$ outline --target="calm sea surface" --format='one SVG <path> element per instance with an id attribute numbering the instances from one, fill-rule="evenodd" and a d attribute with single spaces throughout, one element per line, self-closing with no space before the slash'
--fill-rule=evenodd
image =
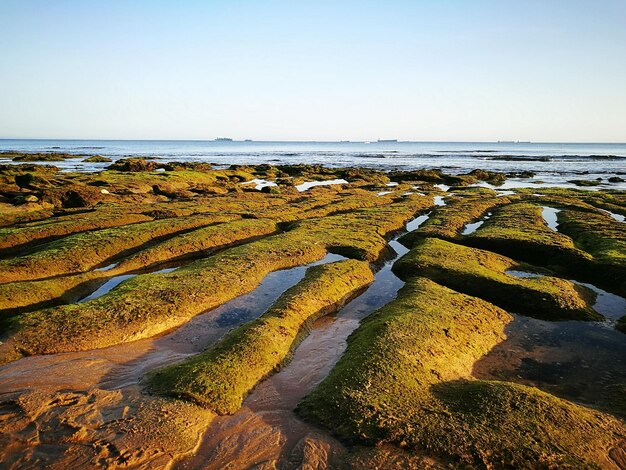
<path id="1" fill-rule="evenodd" d="M 536 172 L 537 176 L 527 183 L 550 185 L 561 185 L 572 179 L 602 179 L 601 187 L 626 189 L 626 183 L 607 183 L 608 177 L 619 176 L 626 180 L 626 144 L 530 143 L 501 142 L 497 143 L 425 142 L 337 142 L 171 141 L 57 140 L 0 140 L 0 151 L 14 150 L 32 152 L 56 151 L 82 155 L 103 155 L 115 159 L 131 156 L 154 157 L 164 161 L 203 161 L 221 165 L 270 163 L 281 164 L 321 164 L 334 167 L 359 166 L 382 169 L 407 169 L 440 168 L 453 173 L 462 173 L 477 168 L 509 172 L 527 170 Z M 90 164 L 75 159 L 52 163 L 67 171 L 99 171 L 108 164 Z M 0 159 L 0 163 L 9 163 L 8 159 Z M 515 186 L 513 179 L 509 184 Z"/>

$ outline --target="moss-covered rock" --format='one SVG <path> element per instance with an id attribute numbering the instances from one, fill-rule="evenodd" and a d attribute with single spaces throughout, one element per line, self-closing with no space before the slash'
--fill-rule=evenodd
<path id="1" fill-rule="evenodd" d="M 114 196 L 110 195 L 108 191 L 82 184 L 65 185 L 62 188 L 48 187 L 41 189 L 41 195 L 42 201 L 48 202 L 59 208 L 74 208 L 91 207 L 102 202 L 109 202 L 115 200 Z"/>
<path id="2" fill-rule="evenodd" d="M 277 232 L 279 228 L 275 222 L 265 219 L 246 219 L 212 225 L 191 231 L 149 246 L 122 260 L 113 267 L 106 270 L 96 270 L 69 276 L 62 276 L 41 280 L 0 284 L 0 312 L 9 313 L 18 313 L 25 310 L 33 310 L 37 307 L 51 306 L 53 304 L 71 303 L 84 296 L 111 277 L 125 274 L 160 264 L 201 255 L 207 255 L 217 250 L 249 241 L 259 237 Z"/>
<path id="3" fill-rule="evenodd" d="M 59 172 L 59 168 L 53 165 L 24 164 L 4 164 L 0 166 L 0 176 L 5 177 L 13 176 L 26 173 L 33 173 L 42 176 L 50 177 L 55 175 Z"/>
<path id="4" fill-rule="evenodd" d="M 520 268 L 519 263 L 509 258 L 486 251 L 463 246 L 438 239 L 428 238 L 420 241 L 404 256 L 394 264 L 393 271 L 404 280 L 418 276 L 427 277 L 456 291 L 482 298 L 512 312 L 552 320 L 602 320 L 602 316 L 593 310 L 592 306 L 596 295 L 588 289 L 559 278 L 546 276 L 535 278 L 520 278 L 505 274 L 506 270 Z"/>
<path id="5" fill-rule="evenodd" d="M 278 236 L 264 239 L 238 247 L 232 248 L 209 258 L 197 261 L 170 273 L 140 275 L 127 280 L 105 295 L 85 303 L 64 306 L 22 314 L 10 323 L 11 330 L 6 341 L 0 345 L 0 362 L 11 360 L 20 355 L 27 355 L 92 349 L 135 340 L 155 335 L 182 324 L 193 316 L 216 307 L 238 296 L 253 290 L 269 272 L 279 269 L 289 268 L 321 259 L 327 253 L 323 245 L 305 242 L 296 244 L 293 240 Z"/>
<path id="6" fill-rule="evenodd" d="M 226 194 L 228 190 L 236 187 L 240 182 L 252 179 L 253 175 L 242 171 L 226 170 L 215 170 L 205 171 L 192 168 L 173 171 L 152 171 L 156 169 L 165 170 L 161 165 L 150 161 L 145 161 L 145 165 L 141 163 L 118 160 L 113 165 L 120 169 L 116 171 L 111 170 L 98 173 L 96 181 L 93 174 L 71 174 L 72 182 L 90 185 L 105 186 L 111 193 L 119 196 L 142 195 L 144 199 L 152 198 L 156 195 L 163 197 L 186 195 L 191 195 L 183 191 L 189 191 L 198 194 Z"/>
<path id="7" fill-rule="evenodd" d="M 590 213 L 583 213 L 578 211 L 564 210 L 559 215 L 559 231 L 569 236 L 575 241 L 576 245 L 592 255 L 594 260 L 587 269 L 587 275 L 593 276 L 594 280 L 600 280 L 604 286 L 609 286 L 614 291 L 622 295 L 626 295 L 626 224 L 616 221 L 606 214 Z"/>
<path id="8" fill-rule="evenodd" d="M 83 160 L 83 162 L 90 163 L 108 163 L 114 161 L 110 158 L 99 155 L 94 155 Z"/>
<path id="9" fill-rule="evenodd" d="M 54 183 L 47 178 L 38 175 L 33 173 L 22 173 L 24 174 L 15 175 L 15 181 L 16 185 L 23 189 L 35 190 L 44 188 L 48 188 L 52 187 Z"/>
<path id="10" fill-rule="evenodd" d="M 324 243 L 331 251 L 345 256 L 374 262 L 378 260 L 387 252 L 387 242 L 385 238 L 388 234 L 404 229 L 405 223 L 416 213 L 430 206 L 431 202 L 428 198 L 416 196 L 399 201 L 392 204 L 358 210 L 348 214 L 321 218 L 307 219 L 297 223 L 298 231 L 304 234 L 315 234 L 316 238 Z"/>
<path id="11" fill-rule="evenodd" d="M 156 209 L 143 212 L 143 206 L 134 206 L 125 210 L 116 206 L 101 208 L 82 214 L 71 214 L 59 217 L 49 222 L 34 222 L 21 227 L 0 230 L 7 235 L 7 244 L 18 249 L 46 237 L 59 238 L 63 234 L 84 231 L 124 221 L 130 222 L 135 218 L 153 218 L 160 220 L 221 211 L 216 221 L 235 221 L 212 225 L 173 236 L 163 241 L 153 240 L 147 246 L 124 258 L 113 268 L 104 272 L 95 270 L 67 276 L 56 276 L 49 279 L 12 282 L 0 285 L 0 311 L 16 313 L 57 304 L 70 303 L 90 292 L 109 277 L 128 273 L 161 263 L 209 253 L 235 244 L 239 244 L 277 231 L 279 222 L 293 222 L 309 218 L 317 218 L 364 208 L 387 205 L 392 200 L 373 196 L 369 191 L 356 190 L 345 194 L 316 197 L 305 196 L 290 205 L 284 199 L 275 199 L 257 194 L 234 198 L 211 198 L 200 204 L 169 202 L 163 206 L 171 209 L 159 209 L 160 205 L 150 205 Z M 400 229 L 411 211 L 430 205 L 429 198 L 418 197 L 404 208 L 400 217 L 389 218 L 393 225 L 382 227 L 382 233 Z M 361 226 L 365 225 L 370 237 L 376 243 L 364 249 L 374 250 L 370 255 L 361 250 L 360 255 L 369 259 L 379 257 L 385 248 L 385 241 L 376 232 L 378 226 L 360 222 Z M 72 242 L 73 238 L 68 236 L 63 244 L 67 257 L 72 258 L 82 252 L 84 246 Z M 94 240 L 88 232 L 83 234 L 87 247 L 96 246 L 99 235 L 96 230 Z M 249 218 L 251 209 L 257 213 L 256 217 Z"/>
<path id="12" fill-rule="evenodd" d="M 0 228 L 0 250 L 17 249 L 36 242 L 40 243 L 76 233 L 137 223 L 150 221 L 151 217 L 143 214 L 129 213 L 122 211 L 114 211 L 110 212 L 98 212 L 91 214 L 84 214 L 79 218 L 60 220 L 53 220 L 45 224 L 30 224 L 25 226 Z"/>
<path id="13" fill-rule="evenodd" d="M 463 242 L 472 246 L 483 248 L 535 264 L 553 266 L 568 266 L 592 258 L 589 254 L 577 248 L 571 238 L 555 231 L 548 227 L 542 216 L 542 207 L 532 204 L 523 202 L 505 205 L 495 209 L 493 216 L 472 234 L 465 237 Z"/>
<path id="14" fill-rule="evenodd" d="M 559 231 L 571 237 L 576 244 L 592 255 L 596 261 L 619 266 L 626 266 L 626 224 L 616 221 L 605 214 L 593 214 L 564 210 L 559 215 Z"/>
<path id="15" fill-rule="evenodd" d="M 152 388 L 162 393 L 188 398 L 220 414 L 230 414 L 240 408 L 245 397 L 260 380 L 275 370 L 288 359 L 290 354 L 303 338 L 315 319 L 336 310 L 347 300 L 373 280 L 373 274 L 367 262 L 349 260 L 309 268 L 304 279 L 286 292 L 258 319 L 243 325 L 227 334 L 217 345 L 181 364 L 169 367 L 152 375 L 150 382 Z"/>
<path id="16" fill-rule="evenodd" d="M 444 184 L 456 187 L 466 187 L 479 181 L 479 178 L 474 173 L 455 175 L 451 175 L 435 169 L 423 169 L 425 170 L 395 171 L 389 172 L 389 177 L 392 181 L 401 182 L 425 182 L 437 184 Z M 485 172 L 477 174 L 481 177 L 491 172 Z M 475 169 L 475 172 L 480 171 Z M 495 173 L 490 174 L 495 175 Z"/>
<path id="17" fill-rule="evenodd" d="M 347 351 L 326 379 L 299 405 L 299 414 L 331 430 L 343 439 L 374 445 L 387 442 L 419 453 L 454 459 L 464 465 L 492 468 L 583 467 L 607 467 L 614 464 L 609 454 L 621 445 L 626 434 L 623 424 L 611 417 L 581 407 L 529 387 L 501 382 L 474 381 L 469 379 L 473 362 L 502 340 L 504 327 L 511 318 L 507 313 L 483 301 L 457 293 L 423 278 L 414 278 L 407 283 L 396 299 L 367 318 L 349 339 Z"/>
<path id="18" fill-rule="evenodd" d="M 114 164 L 108 166 L 108 169 L 111 170 L 127 172 L 136 172 L 151 171 L 155 170 L 159 166 L 157 162 L 151 160 L 147 160 L 142 158 L 129 158 L 117 160 Z"/>
<path id="19" fill-rule="evenodd" d="M 533 202 L 540 203 L 545 200 L 551 205 L 562 208 L 594 212 L 592 208 L 598 208 L 608 210 L 622 215 L 626 214 L 626 191 L 603 190 L 594 191 L 565 188 L 541 188 L 540 190 L 527 188 L 517 190 L 535 201 Z"/>
<path id="20" fill-rule="evenodd" d="M 375 193 L 360 189 L 353 189 L 349 191 L 313 193 L 307 192 L 306 196 L 298 196 L 290 199 L 289 204 L 284 206 L 271 206 L 255 212 L 254 216 L 258 218 L 269 218 L 281 222 L 291 222 L 299 220 L 323 217 L 339 213 L 346 213 L 360 209 L 383 206 L 388 204 L 394 199 L 387 197 L 378 197 Z M 420 204 L 427 208 L 429 198 L 420 198 Z"/>
<path id="21" fill-rule="evenodd" d="M 479 170 L 463 175 L 449 175 L 437 170 L 392 173 L 354 168 L 335 169 L 316 165 L 250 165 L 218 170 L 204 163 L 164 163 L 135 160 L 98 173 L 73 173 L 42 165 L 0 165 L 0 280 L 0 363 L 35 354 L 90 350 L 158 335 L 257 287 L 269 272 L 317 261 L 330 251 L 358 259 L 312 268 L 300 284 L 286 292 L 263 317 L 232 331 L 221 343 L 180 366 L 166 369 L 152 384 L 163 393 L 180 394 L 222 413 L 235 411 L 252 387 L 286 361 L 314 318 L 335 308 L 373 276 L 368 264 L 384 257 L 389 249 L 386 238 L 414 215 L 433 209 L 433 195 L 446 196 L 447 207 L 437 207 L 417 233 L 403 239 L 414 250 L 393 268 L 408 283 L 395 300 L 369 318 L 349 340 L 348 350 L 331 374 L 301 406 L 303 415 L 330 428 L 347 441 L 378 446 L 362 452 L 348 450 L 352 466 L 419 468 L 427 465 L 485 467 L 617 467 L 626 465 L 623 424 L 610 417 L 518 384 L 472 380 L 473 363 L 505 337 L 505 327 L 512 317 L 500 308 L 544 318 L 592 318 L 590 293 L 558 278 L 520 279 L 505 274 L 508 268 L 526 268 L 519 259 L 555 268 L 562 274 L 601 278 L 615 291 L 623 278 L 623 227 L 599 209 L 626 215 L 626 192 L 615 190 L 592 191 L 566 188 L 519 189 L 514 196 L 500 197 L 491 189 L 471 186 L 478 181 L 503 182 L 502 174 Z M 78 304 L 57 306 L 84 297 L 111 276 L 138 274 L 97 299 Z M 605 411 L 624 417 L 624 388 L 618 379 L 614 386 L 603 388 Z M 345 178 L 351 184 L 331 186 L 300 193 L 293 187 L 297 182 Z M 544 225 L 540 205 L 560 208 L 558 234 Z M 241 183 L 257 177 L 277 182 L 280 193 L 263 193 Z M 203 255 L 170 273 L 143 274 L 164 267 L 163 262 Z M 464 226 L 491 211 L 495 214 L 472 236 L 460 235 Z M 30 434 L 50 422 L 48 413 L 22 422 Z M 149 418 L 163 422 L 162 405 L 170 400 L 158 398 Z M 185 437 L 185 450 L 197 445 L 197 434 Z M 119 436 L 135 427 L 102 428 Z M 445 241 L 495 250 L 516 259 Z M 416 181 L 428 195 L 411 194 Z M 86 441 L 70 447 L 79 454 Z M 455 187 L 443 192 L 434 182 Z M 401 184 L 387 188 L 390 178 Z M 145 462 L 138 453 L 131 461 Z M 57 406 L 42 395 L 41 402 Z M 176 442 L 162 452 L 182 446 Z M 21 427 L 12 435 L 23 438 Z"/>
<path id="22" fill-rule="evenodd" d="M 202 215 L 152 221 L 74 234 L 46 245 L 39 250 L 23 256 L 0 261 L 0 283 L 39 279 L 58 275 L 82 272 L 97 266 L 112 257 L 119 255 L 128 250 L 135 249 L 149 242 L 205 225 L 232 220 L 233 216 L 215 215 Z"/>
<path id="23" fill-rule="evenodd" d="M 240 243 L 279 232 L 278 225 L 273 221 L 265 219 L 244 219 L 202 227 L 152 245 L 124 259 L 112 270 L 113 274 L 130 271 L 158 264 L 190 257 L 201 254 L 206 256 L 218 248 L 222 249 L 231 245 Z"/>
<path id="24" fill-rule="evenodd" d="M 92 349 L 130 341 L 155 335 L 186 322 L 191 317 L 250 291 L 271 271 L 297 266 L 321 259 L 330 250 L 372 262 L 382 257 L 386 249 L 385 235 L 400 229 L 429 199 L 415 196 L 381 207 L 299 222 L 288 232 L 229 249 L 209 258 L 196 261 L 171 273 L 140 275 L 124 282 L 107 294 L 89 302 L 26 313 L 12 320 L 7 341 L 0 345 L 0 363 L 25 355 Z M 68 262 L 64 254 L 59 259 Z"/>
<path id="25" fill-rule="evenodd" d="M 477 179 L 497 186 L 501 185 L 505 182 L 507 178 L 507 174 L 497 172 L 479 169 L 474 169 L 469 174 Z"/>
<path id="26" fill-rule="evenodd" d="M 621 295 L 626 295 L 626 243 L 624 224 L 614 220 L 608 215 L 592 209 L 582 210 L 563 209 L 558 214 L 558 233 L 547 226 L 542 216 L 542 207 L 528 203 L 517 203 L 504 206 L 495 210 L 494 215 L 475 232 L 463 239 L 463 243 L 473 246 L 498 252 L 510 257 L 550 268 L 582 280 L 596 283 L 606 289 Z M 561 207 L 573 207 L 561 200 Z"/>
<path id="27" fill-rule="evenodd" d="M 579 179 L 569 180 L 568 182 L 577 186 L 583 187 L 587 187 L 596 186 L 602 183 L 602 178 L 597 178 L 599 179 L 589 180 Z"/>
<path id="28" fill-rule="evenodd" d="M 61 161 L 68 159 L 81 158 L 81 155 L 62 153 L 58 152 L 36 153 L 8 152 L 4 152 L 0 154 L 0 158 L 10 158 L 14 161 L 20 162 Z"/>
<path id="29" fill-rule="evenodd" d="M 9 203 L 0 202 L 0 227 L 7 227 L 39 220 L 52 216 L 54 212 L 54 207 L 50 204 L 44 203 L 20 205 L 17 206 Z"/>
<path id="30" fill-rule="evenodd" d="M 457 238 L 465 225 L 479 218 L 489 211 L 498 206 L 506 204 L 511 201 L 505 197 L 490 197 L 481 191 L 469 197 L 448 196 L 445 200 L 447 205 L 434 209 L 428 219 L 420 228 L 401 237 L 399 241 L 405 246 L 410 247 L 424 237 L 435 237 L 450 240 Z M 488 190 L 492 195 L 492 191 Z"/>

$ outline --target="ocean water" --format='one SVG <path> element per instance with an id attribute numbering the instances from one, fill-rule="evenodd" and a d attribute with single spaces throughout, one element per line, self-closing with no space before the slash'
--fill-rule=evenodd
<path id="1" fill-rule="evenodd" d="M 538 175 L 525 183 L 552 185 L 562 185 L 572 179 L 603 179 L 600 188 L 626 188 L 624 183 L 607 183 L 610 176 L 620 176 L 626 180 L 626 144 L 541 143 L 507 142 L 476 143 L 454 142 L 290 142 L 246 141 L 173 141 L 145 140 L 131 141 L 99 140 L 0 140 L 0 152 L 12 150 L 31 152 L 63 152 L 81 155 L 102 155 L 116 159 L 132 156 L 156 158 L 163 161 L 190 161 L 214 163 L 219 165 L 271 163 L 276 164 L 321 164 L 332 167 L 359 166 L 386 170 L 405 169 L 440 168 L 451 173 L 463 173 L 476 168 L 507 172 L 532 171 Z M 99 171 L 106 167 L 107 163 L 93 164 L 83 163 L 80 158 L 51 163 L 68 171 Z M 0 164 L 11 162 L 0 154 Z"/>

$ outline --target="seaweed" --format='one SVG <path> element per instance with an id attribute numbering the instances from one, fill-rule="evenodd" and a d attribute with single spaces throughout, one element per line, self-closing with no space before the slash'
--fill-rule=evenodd
<path id="1" fill-rule="evenodd" d="M 158 392 L 189 399 L 220 414 L 231 414 L 240 408 L 245 397 L 256 384 L 283 364 L 305 335 L 315 319 L 337 310 L 348 299 L 373 281 L 373 275 L 367 262 L 348 260 L 309 268 L 303 280 L 287 291 L 259 318 L 245 324 L 230 332 L 214 347 L 179 364 L 153 373 L 149 381 L 150 387 Z"/>
<path id="2" fill-rule="evenodd" d="M 367 318 L 350 338 L 346 352 L 324 381 L 299 404 L 300 415 L 331 430 L 343 440 L 371 445 L 390 443 L 413 452 L 452 459 L 463 465 L 501 468 L 572 467 L 609 466 L 611 450 L 620 446 L 626 432 L 622 423 L 611 417 L 555 397 L 530 387 L 509 383 L 471 380 L 472 364 L 503 338 L 504 325 L 512 319 L 507 313 L 479 299 L 455 292 L 424 278 L 411 278 L 401 290 L 397 298 Z"/>
<path id="3" fill-rule="evenodd" d="M 393 267 L 393 271 L 404 280 L 419 276 L 427 277 L 442 285 L 463 293 L 481 298 L 509 311 L 549 320 L 602 320 L 603 316 L 594 311 L 592 307 L 596 295 L 588 289 L 557 277 L 543 276 L 536 278 L 520 278 L 505 274 L 506 270 L 526 268 L 514 260 L 486 251 L 468 247 L 433 238 L 427 238 L 414 245 L 411 251 L 397 261 Z"/>

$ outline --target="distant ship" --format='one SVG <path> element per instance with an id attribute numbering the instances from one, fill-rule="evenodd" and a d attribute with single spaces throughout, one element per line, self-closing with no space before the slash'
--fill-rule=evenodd
<path id="1" fill-rule="evenodd" d="M 380 143 L 396 143 L 399 141 L 396 139 L 378 139 L 377 142 Z"/>
<path id="2" fill-rule="evenodd" d="M 231 142 L 234 140 L 231 138 L 217 137 L 219 138 L 214 139 L 214 141 L 219 142 Z"/>

